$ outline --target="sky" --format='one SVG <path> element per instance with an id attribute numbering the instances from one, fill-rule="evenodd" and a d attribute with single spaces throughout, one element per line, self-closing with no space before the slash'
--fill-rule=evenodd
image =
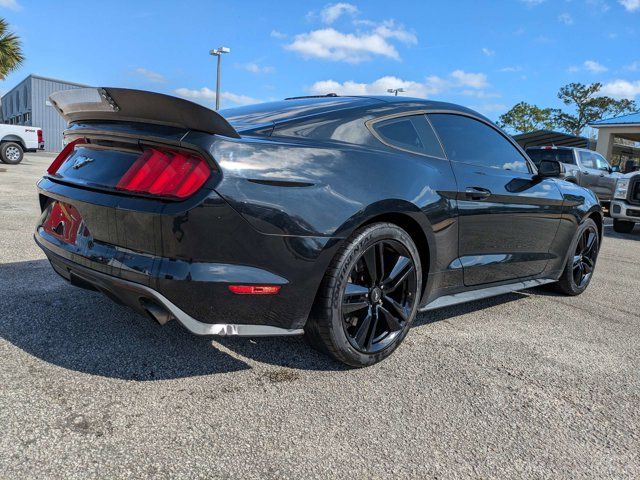
<path id="1" fill-rule="evenodd" d="M 404 88 L 406 95 L 453 102 L 473 108 L 494 119 L 522 100 L 543 107 L 561 107 L 556 95 L 560 87 L 571 82 L 603 82 L 603 93 L 619 98 L 640 99 L 640 0 L 562 0 L 354 1 L 344 2 L 272 0 L 252 1 L 168 1 L 132 0 L 126 1 L 0 0 L 0 13 L 23 42 L 24 64 L 0 83 L 0 93 L 5 93 L 30 73 L 96 86 L 116 86 L 149 90 L 180 96 L 212 107 L 215 102 L 215 59 L 208 51 L 224 45 L 232 51 L 223 57 L 221 106 L 228 107 L 306 94 L 385 94 L 388 88 Z"/>

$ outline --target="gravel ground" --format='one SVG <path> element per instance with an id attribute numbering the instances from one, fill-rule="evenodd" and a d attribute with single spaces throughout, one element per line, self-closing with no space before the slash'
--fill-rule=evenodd
<path id="1" fill-rule="evenodd" d="M 162 328 L 99 295 L 70 287 L 56 276 L 31 238 L 38 211 L 34 184 L 52 158 L 41 154 L 27 156 L 21 166 L 0 165 L 0 374 L 0 478 L 129 478 L 162 477 L 205 478 L 380 478 L 384 477 L 455 478 L 638 478 L 640 471 L 640 305 L 640 226 L 630 235 L 617 235 L 608 226 L 596 273 L 588 292 L 578 298 L 566 298 L 538 289 L 422 314 L 404 344 L 386 362 L 364 370 L 348 370 L 309 349 L 300 338 L 214 340 L 192 336 L 173 323 Z"/>

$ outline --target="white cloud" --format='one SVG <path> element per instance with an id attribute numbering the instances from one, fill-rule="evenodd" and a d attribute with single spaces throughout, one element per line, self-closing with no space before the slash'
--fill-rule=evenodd
<path id="1" fill-rule="evenodd" d="M 495 92 L 486 92 L 485 90 L 471 89 L 466 89 L 459 92 L 460 95 L 476 97 L 477 98 L 499 98 L 501 95 Z"/>
<path id="2" fill-rule="evenodd" d="M 634 12 L 640 10 L 640 0 L 619 0 L 619 2 L 626 10 L 630 12 Z"/>
<path id="3" fill-rule="evenodd" d="M 135 69 L 135 73 L 143 77 L 147 80 L 151 82 L 158 83 L 162 83 L 166 82 L 166 78 L 162 74 L 140 67 Z"/>
<path id="4" fill-rule="evenodd" d="M 432 93 L 437 93 L 438 87 L 428 84 L 428 82 L 423 83 L 412 81 L 404 80 L 394 76 L 386 76 L 378 79 L 371 83 L 359 83 L 352 81 L 347 81 L 340 83 L 333 80 L 318 81 L 312 85 L 309 91 L 314 94 L 336 93 L 340 95 L 388 95 L 387 89 L 403 88 L 409 96 L 426 97 Z"/>
<path id="5" fill-rule="evenodd" d="M 520 1 L 528 6 L 536 6 L 541 4 L 545 2 L 547 0 L 520 0 Z"/>
<path id="6" fill-rule="evenodd" d="M 325 7 L 320 13 L 321 20 L 325 23 L 330 24 L 336 21 L 340 17 L 344 14 L 355 15 L 358 13 L 358 9 L 354 4 L 339 2 L 341 3 L 331 4 Z"/>
<path id="7" fill-rule="evenodd" d="M 460 86 L 475 88 L 479 89 L 484 88 L 488 86 L 487 80 L 487 76 L 482 73 L 468 73 L 461 70 L 456 70 L 451 73 L 451 77 L 453 77 L 457 81 Z"/>
<path id="8" fill-rule="evenodd" d="M 588 60 L 583 63 L 584 68 L 590 72 L 595 73 L 601 73 L 605 72 L 609 69 L 608 68 L 601 64 L 595 61 L 591 60 Z"/>
<path id="9" fill-rule="evenodd" d="M 566 70 L 571 73 L 576 73 L 585 70 L 592 73 L 603 73 L 609 70 L 607 67 L 594 60 L 587 60 L 580 66 L 571 66 Z"/>
<path id="10" fill-rule="evenodd" d="M 563 13 L 558 16 L 558 21 L 566 25 L 572 25 L 574 22 L 573 17 L 568 13 Z"/>
<path id="11" fill-rule="evenodd" d="M 17 11 L 22 9 L 22 6 L 16 1 L 18 0 L 0 0 L 0 7 L 2 7 Z"/>
<path id="12" fill-rule="evenodd" d="M 338 82 L 334 80 L 325 80 L 316 82 L 308 89 L 311 94 L 320 94 L 335 93 L 341 95 L 388 95 L 387 89 L 402 88 L 408 96 L 425 98 L 445 92 L 451 92 L 468 96 L 472 95 L 479 98 L 484 98 L 497 96 L 497 94 L 487 93 L 480 89 L 488 86 L 486 75 L 479 73 L 468 73 L 457 69 L 445 78 L 433 75 L 426 78 L 422 81 L 405 80 L 395 76 L 384 76 L 370 83 L 361 83 L 353 81 Z"/>
<path id="13" fill-rule="evenodd" d="M 175 94 L 181 97 L 207 104 L 215 102 L 216 96 L 216 92 L 206 87 L 203 87 L 199 89 L 190 89 L 182 87 L 174 90 Z M 231 92 L 221 92 L 221 102 L 224 106 L 225 103 L 230 103 L 234 105 L 244 105 L 256 103 L 260 101 L 249 96 L 236 94 Z"/>
<path id="14" fill-rule="evenodd" d="M 504 67 L 499 70 L 501 72 L 508 73 L 512 73 L 519 72 L 523 70 L 521 66 L 506 66 L 508 67 Z"/>
<path id="15" fill-rule="evenodd" d="M 496 52 L 495 51 L 485 47 L 484 47 L 481 49 L 483 54 L 489 57 L 494 56 Z"/>
<path id="16" fill-rule="evenodd" d="M 240 69 L 241 68 L 252 73 L 259 74 L 265 74 L 272 73 L 275 71 L 274 67 L 268 66 L 261 66 L 256 63 L 252 63 L 248 63 L 240 65 Z"/>
<path id="17" fill-rule="evenodd" d="M 358 63 L 369 60 L 374 56 L 380 56 L 398 60 L 400 56 L 395 46 L 391 41 L 395 40 L 407 44 L 414 44 L 418 41 L 414 34 L 406 30 L 401 26 L 396 26 L 393 20 L 388 20 L 374 26 L 371 30 L 364 32 L 344 33 L 331 28 L 326 28 L 296 35 L 293 42 L 284 47 L 289 50 L 295 51 L 305 58 L 315 58 L 352 63 Z"/>
<path id="18" fill-rule="evenodd" d="M 270 36 L 274 38 L 281 39 L 283 39 L 287 37 L 288 36 L 284 33 L 274 29 L 270 32 Z"/>
<path id="19" fill-rule="evenodd" d="M 605 95 L 620 99 L 626 98 L 632 100 L 639 96 L 640 96 L 640 80 L 636 81 L 630 81 L 618 79 L 604 84 L 600 92 Z"/>
<path id="20" fill-rule="evenodd" d="M 471 107 L 471 108 L 480 112 L 488 116 L 493 113 L 505 111 L 509 108 L 505 104 L 497 103 L 484 103 L 486 104 L 475 105 Z"/>

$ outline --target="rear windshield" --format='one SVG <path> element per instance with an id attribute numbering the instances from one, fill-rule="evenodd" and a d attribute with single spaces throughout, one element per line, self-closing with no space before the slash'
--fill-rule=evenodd
<path id="1" fill-rule="evenodd" d="M 575 164 L 575 159 L 572 150 L 560 149 L 527 149 L 526 152 L 533 162 L 537 165 L 543 160 L 553 160 L 568 164 Z"/>

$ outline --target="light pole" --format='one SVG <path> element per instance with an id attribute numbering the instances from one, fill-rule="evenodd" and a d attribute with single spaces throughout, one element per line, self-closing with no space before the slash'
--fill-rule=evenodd
<path id="1" fill-rule="evenodd" d="M 216 90 L 216 105 L 215 109 L 219 111 L 220 105 L 220 99 L 221 77 L 221 56 L 226 53 L 230 53 L 230 48 L 226 47 L 220 47 L 214 50 L 210 50 L 210 55 L 217 56 L 217 67 Z"/>
<path id="2" fill-rule="evenodd" d="M 389 88 L 391 89 L 387 89 L 387 92 L 390 93 L 394 93 L 394 96 L 397 96 L 399 92 L 402 93 L 405 91 L 403 88 L 399 88 L 393 89 Z"/>

